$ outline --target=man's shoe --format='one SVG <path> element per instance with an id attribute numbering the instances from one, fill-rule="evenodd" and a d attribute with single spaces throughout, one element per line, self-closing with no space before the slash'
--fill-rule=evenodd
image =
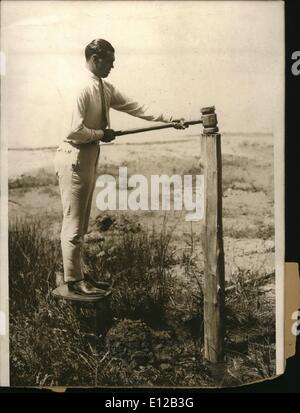
<path id="1" fill-rule="evenodd" d="M 99 289 L 90 284 L 89 282 L 84 280 L 80 280 L 80 281 L 68 283 L 68 287 L 69 291 L 70 291 L 77 294 L 89 296 L 103 296 L 103 297 L 107 296 L 110 292 L 102 289 Z"/>
<path id="2" fill-rule="evenodd" d="M 109 282 L 100 281 L 96 281 L 91 275 L 87 274 L 85 276 L 85 280 L 94 287 L 98 289 L 104 290 L 108 290 L 112 288 L 112 284 L 108 283 Z"/>

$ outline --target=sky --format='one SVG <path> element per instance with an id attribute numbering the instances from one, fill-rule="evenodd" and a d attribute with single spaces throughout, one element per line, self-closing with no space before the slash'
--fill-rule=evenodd
<path id="1" fill-rule="evenodd" d="M 199 119 L 201 107 L 215 105 L 221 132 L 272 133 L 281 115 L 283 98 L 284 66 L 284 49 L 283 2 L 195 1 L 10 1 L 1 1 L 1 49 L 4 53 L 6 62 L 5 73 L 1 78 L 1 109 L 2 137 L 7 138 L 9 147 L 24 147 L 49 146 L 57 144 L 62 140 L 63 121 L 68 119 L 70 98 L 84 67 L 84 48 L 93 38 L 105 38 L 112 43 L 116 51 L 115 67 L 107 80 L 128 95 L 134 97 L 142 103 L 151 103 L 166 112 L 189 119 Z M 147 126 L 145 121 L 112 111 L 112 128 L 119 129 Z M 166 131 L 160 135 L 162 139 L 173 131 Z M 191 126 L 188 133 L 194 133 Z"/>

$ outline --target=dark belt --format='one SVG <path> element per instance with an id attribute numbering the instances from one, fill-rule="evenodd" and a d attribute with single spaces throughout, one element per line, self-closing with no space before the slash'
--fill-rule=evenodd
<path id="1" fill-rule="evenodd" d="M 67 143 L 73 147 L 77 149 L 81 149 L 81 148 L 93 145 L 99 146 L 99 141 L 94 141 L 80 144 L 76 144 L 70 141 L 66 140 L 62 141 L 65 143 Z"/>

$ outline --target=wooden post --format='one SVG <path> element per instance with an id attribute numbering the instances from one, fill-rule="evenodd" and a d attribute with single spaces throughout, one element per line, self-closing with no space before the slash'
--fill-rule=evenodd
<path id="1" fill-rule="evenodd" d="M 221 148 L 221 136 L 218 132 L 216 116 L 214 112 L 214 108 L 205 108 L 201 109 L 204 128 L 203 133 L 201 137 L 202 161 L 204 168 L 204 184 L 205 188 L 204 213 L 204 219 L 202 231 L 202 245 L 204 257 L 204 356 L 206 360 L 212 363 L 224 362 L 224 286 L 225 280 L 222 217 L 222 171 Z"/>

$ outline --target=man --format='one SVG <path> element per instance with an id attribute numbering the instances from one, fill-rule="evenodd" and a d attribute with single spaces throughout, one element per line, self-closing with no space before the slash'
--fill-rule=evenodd
<path id="1" fill-rule="evenodd" d="M 147 107 L 123 95 L 111 84 L 102 80 L 108 76 L 114 64 L 115 58 L 114 49 L 110 43 L 102 39 L 96 39 L 86 46 L 85 53 L 87 73 L 84 83 L 80 88 L 75 98 L 74 107 L 72 115 L 71 126 L 65 137 L 64 141 L 57 151 L 55 161 L 55 168 L 58 176 L 63 208 L 63 220 L 61 234 L 61 239 L 64 273 L 64 280 L 67 284 L 70 291 L 86 295 L 99 295 L 107 293 L 108 283 L 97 283 L 90 276 L 87 280 L 84 276 L 81 265 L 81 255 L 83 239 L 87 231 L 96 176 L 96 171 L 100 148 L 98 142 L 109 142 L 115 139 L 114 131 L 110 128 L 109 109 L 112 108 L 149 121 L 171 122 L 173 117 L 160 114 L 150 113 Z M 183 120 L 174 122 L 174 128 L 184 129 Z"/>

